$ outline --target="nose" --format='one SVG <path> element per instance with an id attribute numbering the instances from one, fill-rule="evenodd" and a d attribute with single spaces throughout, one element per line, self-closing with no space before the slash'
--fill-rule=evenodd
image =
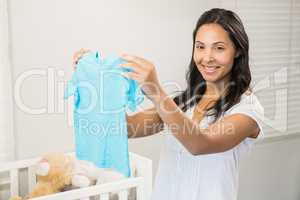
<path id="1" fill-rule="evenodd" d="M 213 56 L 213 52 L 209 49 L 205 49 L 207 50 L 203 51 L 202 60 L 202 62 L 206 64 L 209 63 L 214 60 Z"/>

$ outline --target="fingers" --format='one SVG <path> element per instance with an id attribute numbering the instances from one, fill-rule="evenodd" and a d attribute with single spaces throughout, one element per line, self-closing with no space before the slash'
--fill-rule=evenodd
<path id="1" fill-rule="evenodd" d="M 75 70 L 79 59 L 85 54 L 89 52 L 90 52 L 90 50 L 82 48 L 81 49 L 73 54 L 73 57 L 72 64 L 73 67 Z"/>
<path id="2" fill-rule="evenodd" d="M 124 55 L 121 55 L 121 58 L 128 62 L 135 63 L 141 66 L 143 66 L 145 62 L 145 60 L 139 57 L 131 55 L 126 54 L 122 54 Z"/>
<path id="3" fill-rule="evenodd" d="M 138 73 L 143 73 L 143 69 L 138 65 L 136 63 L 130 62 L 126 62 L 128 63 L 124 63 L 119 66 L 130 69 L 135 72 Z"/>
<path id="4" fill-rule="evenodd" d="M 132 72 L 126 72 L 121 74 L 123 75 L 123 76 L 129 79 L 132 79 L 136 81 L 140 84 L 142 83 L 142 79 L 140 75 L 138 73 Z"/>
<path id="5" fill-rule="evenodd" d="M 133 70 L 131 72 L 127 72 L 124 74 L 127 74 L 127 77 L 135 80 L 139 82 L 140 84 L 146 81 L 149 77 L 149 76 L 154 69 L 153 65 L 151 63 L 144 59 L 136 56 L 125 54 L 124 54 L 120 57 L 124 60 L 128 62 L 120 65 L 122 67 L 128 68 Z"/>

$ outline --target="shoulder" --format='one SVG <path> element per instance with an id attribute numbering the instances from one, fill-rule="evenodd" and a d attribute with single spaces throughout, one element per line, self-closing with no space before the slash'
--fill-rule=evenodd
<path id="1" fill-rule="evenodd" d="M 253 112 L 257 114 L 262 115 L 264 114 L 264 109 L 256 95 L 251 91 L 247 91 L 243 94 L 242 95 L 240 101 L 231 108 L 225 113 L 226 115 L 231 114 L 238 112 L 248 112 L 252 113 Z"/>
<path id="2" fill-rule="evenodd" d="M 226 111 L 224 115 L 227 116 L 235 114 L 242 114 L 247 116 L 254 120 L 257 124 L 259 128 L 261 133 L 260 136 L 263 135 L 262 125 L 264 117 L 264 109 L 256 95 L 251 91 L 246 91 L 241 97 L 240 102 L 235 105 L 227 111 Z"/>

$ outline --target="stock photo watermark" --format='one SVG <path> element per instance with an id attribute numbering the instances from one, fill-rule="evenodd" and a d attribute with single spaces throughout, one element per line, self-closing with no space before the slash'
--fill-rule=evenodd
<path id="1" fill-rule="evenodd" d="M 20 111 L 30 115 L 53 114 L 66 114 L 70 125 L 72 124 L 70 119 L 78 101 L 82 101 L 83 97 L 78 95 L 75 90 L 74 97 L 72 100 L 65 100 L 64 98 L 68 84 L 67 78 L 64 71 L 51 67 L 44 68 L 40 67 L 22 72 L 16 79 L 14 85 L 14 98 L 16 106 Z M 280 132 L 286 132 L 288 125 L 288 83 L 288 68 L 283 68 L 267 76 L 255 84 L 254 91 L 256 93 L 272 92 L 274 103 L 274 112 L 273 116 L 267 116 L 261 113 L 257 113 L 260 119 L 267 125 Z M 86 114 L 93 112 L 100 114 L 108 114 L 124 112 L 126 108 L 126 104 L 128 100 L 124 94 L 115 94 L 112 85 L 106 85 L 105 76 L 112 76 L 113 72 L 107 72 L 100 75 L 99 81 L 95 86 L 95 82 L 85 81 L 79 81 L 76 86 L 76 87 L 81 89 L 89 99 L 85 105 L 77 107 L 77 113 L 82 114 Z M 47 100 L 42 108 L 30 107 L 28 101 L 26 104 L 22 91 L 22 89 L 28 80 L 33 81 L 42 81 L 45 83 L 46 87 Z M 182 91 L 185 89 L 175 81 L 162 82 L 162 87 L 171 87 L 177 91 Z M 124 101 L 124 105 L 115 107 L 107 105 L 113 102 L 117 95 L 120 95 L 120 101 Z M 87 128 L 97 131 L 104 128 L 93 125 L 92 128 L 88 126 Z M 147 98 L 142 92 L 136 94 L 135 98 Z M 137 110 L 143 110 L 143 103 L 137 106 Z M 127 90 L 131 89 L 124 85 L 120 85 Z M 300 68 L 298 65 L 297 69 L 299 74 Z M 102 95 L 106 93 L 111 94 L 107 96 Z M 137 90 L 143 90 L 140 88 L 134 88 Z M 116 74 L 114 75 L 121 76 L 120 74 Z M 34 91 L 37 93 L 40 91 Z M 176 110 L 171 112 L 177 112 Z"/>

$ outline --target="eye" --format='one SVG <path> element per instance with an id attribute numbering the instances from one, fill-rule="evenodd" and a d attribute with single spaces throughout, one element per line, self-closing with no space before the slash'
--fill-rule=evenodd
<path id="1" fill-rule="evenodd" d="M 223 51 L 225 48 L 222 46 L 218 46 L 217 45 L 216 50 L 221 51 Z"/>
<path id="2" fill-rule="evenodd" d="M 204 46 L 202 45 L 196 45 L 194 46 L 198 49 L 204 49 Z"/>

